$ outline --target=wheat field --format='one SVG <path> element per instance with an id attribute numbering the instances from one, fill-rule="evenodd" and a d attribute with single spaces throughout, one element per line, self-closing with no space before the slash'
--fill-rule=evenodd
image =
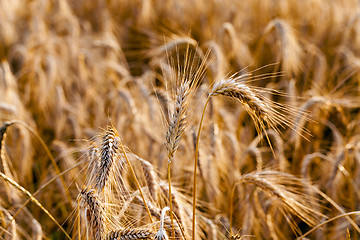
<path id="1" fill-rule="evenodd" d="M 357 0 L 275 0 L 271 1 L 201 0 L 194 1 L 124 0 L 0 0 L 0 239 L 111 239 L 118 240 L 153 239 L 161 240 L 271 239 L 360 239 L 360 6 Z"/>

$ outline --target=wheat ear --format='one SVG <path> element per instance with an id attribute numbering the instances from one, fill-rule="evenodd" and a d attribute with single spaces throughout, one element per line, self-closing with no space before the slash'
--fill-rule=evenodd
<path id="1" fill-rule="evenodd" d="M 119 135 L 116 129 L 110 126 L 108 126 L 108 128 L 103 138 L 101 145 L 100 163 L 98 165 L 96 173 L 96 178 L 95 189 L 97 189 L 99 193 L 103 190 L 108 179 L 114 159 L 115 158 L 118 147 L 119 142 L 120 140 Z"/>
<path id="2" fill-rule="evenodd" d="M 152 231 L 147 229 L 127 228 L 126 229 L 122 229 L 113 231 L 110 232 L 106 235 L 105 240 L 136 240 L 140 239 L 145 240 L 150 240 L 154 239 L 155 233 Z"/>
<path id="3" fill-rule="evenodd" d="M 80 199 L 86 210 L 86 216 L 92 230 L 93 235 L 95 239 L 97 239 L 101 240 L 105 231 L 104 230 L 104 208 L 95 189 L 91 189 L 91 187 L 84 187 L 81 191 L 79 197 L 80 195 Z"/>
<path id="4" fill-rule="evenodd" d="M 273 102 L 259 94 L 267 90 L 251 88 L 245 84 L 245 80 L 255 80 L 279 76 L 279 73 L 271 73 L 252 77 L 252 74 L 246 74 L 236 77 L 232 76 L 228 78 L 225 78 L 214 84 L 210 93 L 205 103 L 199 125 L 195 148 L 195 152 L 194 171 L 193 176 L 194 180 L 193 187 L 193 205 L 192 236 L 193 240 L 195 239 L 195 226 L 196 200 L 197 174 L 199 142 L 201 130 L 207 105 L 208 105 L 211 96 L 223 95 L 235 98 L 239 100 L 253 119 L 257 132 L 261 133 L 261 130 L 265 130 L 265 124 L 278 131 L 277 125 L 284 126 L 290 126 L 290 120 L 288 120 L 283 112 L 291 112 L 284 107 Z M 269 138 L 265 132 L 265 134 L 271 148 L 273 151 Z"/>
<path id="5" fill-rule="evenodd" d="M 179 145 L 179 142 L 184 132 L 186 124 L 186 112 L 189 102 L 190 87 L 188 82 L 184 82 L 180 87 L 178 91 L 173 113 L 170 119 L 169 126 L 166 135 L 166 142 L 165 144 L 168 151 L 168 160 L 171 162 L 177 149 Z"/>
<path id="6" fill-rule="evenodd" d="M 254 185 L 271 196 L 276 197 L 280 202 L 285 214 L 294 214 L 307 224 L 311 226 L 315 225 L 319 218 L 325 217 L 325 216 L 312 208 L 312 205 L 319 205 L 313 197 L 307 197 L 306 194 L 301 192 L 300 189 L 305 188 L 311 189 L 309 183 L 292 175 L 286 173 L 275 171 L 259 171 L 251 173 L 242 176 L 239 181 L 234 184 L 231 195 L 230 216 L 230 226 L 232 226 L 232 216 L 233 212 L 232 208 L 235 189 L 237 185 L 250 183 Z M 289 218 L 290 223 L 293 230 L 298 231 L 297 226 L 293 223 L 291 218 Z"/>
<path id="7" fill-rule="evenodd" d="M 190 87 L 190 82 L 184 80 L 181 84 L 178 90 L 177 97 L 172 116 L 170 118 L 169 126 L 168 130 L 166 134 L 166 142 L 165 144 L 168 151 L 168 167 L 167 171 L 168 173 L 169 195 L 170 213 L 172 230 L 174 236 L 173 219 L 173 214 L 172 216 L 173 208 L 172 204 L 171 181 L 171 163 L 175 153 L 179 145 L 179 142 L 184 132 L 186 124 L 186 113 L 189 103 L 193 88 Z"/>

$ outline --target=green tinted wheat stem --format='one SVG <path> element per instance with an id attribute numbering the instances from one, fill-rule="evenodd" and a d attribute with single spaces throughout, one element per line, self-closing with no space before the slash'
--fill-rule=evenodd
<path id="1" fill-rule="evenodd" d="M 198 154 L 199 146 L 200 134 L 204 117 L 207 105 L 208 105 L 211 95 L 209 95 L 204 106 L 201 118 L 199 125 L 196 142 L 195 149 L 195 159 L 194 163 L 193 184 L 193 210 L 192 229 L 192 239 L 195 240 L 195 226 L 196 222 L 195 218 L 196 210 L 196 194 L 197 180 L 197 176 L 196 171 L 197 173 L 198 159 Z"/>

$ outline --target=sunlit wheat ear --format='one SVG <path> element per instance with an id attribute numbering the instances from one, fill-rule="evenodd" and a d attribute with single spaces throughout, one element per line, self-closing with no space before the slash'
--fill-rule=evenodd
<path id="1" fill-rule="evenodd" d="M 208 52 L 201 61 L 195 57 L 192 57 L 191 53 L 188 45 L 185 55 L 184 66 L 175 65 L 174 59 L 170 59 L 170 65 L 172 65 L 171 74 L 171 79 L 176 85 L 176 90 L 175 101 L 174 105 L 173 110 L 170 114 L 168 122 L 168 129 L 166 135 L 166 140 L 165 144 L 168 152 L 168 158 L 170 163 L 179 145 L 179 142 L 183 134 L 186 127 L 187 121 L 187 113 L 189 105 L 198 87 L 200 82 L 204 76 L 206 69 L 208 54 Z"/>
<path id="2" fill-rule="evenodd" d="M 259 171 L 243 175 L 240 179 L 237 184 L 243 183 L 244 184 L 253 184 L 272 197 L 276 198 L 278 202 L 273 201 L 283 213 L 293 230 L 298 233 L 300 232 L 298 226 L 291 217 L 291 214 L 296 216 L 310 226 L 316 225 L 320 220 L 326 216 L 315 210 L 315 206 L 319 206 L 318 200 L 308 195 L 306 190 L 311 191 L 311 185 L 307 182 L 292 175 L 286 173 L 275 171 Z"/>
<path id="3" fill-rule="evenodd" d="M 110 126 L 108 126 L 108 128 L 103 138 L 101 145 L 100 163 L 97 165 L 99 165 L 97 170 L 96 179 L 95 189 L 96 189 L 100 192 L 104 189 L 106 182 L 108 179 L 110 171 L 114 161 L 120 140 L 119 135 L 116 129 Z"/>
<path id="4" fill-rule="evenodd" d="M 145 229 L 139 228 L 141 229 L 133 228 L 125 228 L 127 229 L 123 229 L 112 231 L 110 232 L 106 235 L 105 240 L 135 240 L 139 239 L 146 240 L 153 240 L 155 235 L 155 233 L 150 230 L 143 228 Z"/>
<path id="5" fill-rule="evenodd" d="M 295 130 L 302 136 L 306 130 L 298 128 L 291 120 L 300 114 L 301 110 L 294 107 L 280 104 L 272 101 L 264 96 L 264 93 L 268 93 L 281 94 L 274 90 L 274 91 L 268 89 L 249 86 L 246 82 L 267 78 L 271 76 L 278 76 L 277 72 L 262 76 L 254 77 L 250 74 L 244 74 L 236 77 L 232 76 L 228 78 L 224 78 L 220 81 L 215 83 L 211 91 L 210 96 L 222 95 L 234 98 L 240 101 L 253 120 L 258 133 L 265 131 L 267 127 L 271 128 L 280 133 L 279 126 L 284 128 L 288 127 Z"/>
<path id="6" fill-rule="evenodd" d="M 81 191 L 79 195 L 80 204 L 84 207 L 86 211 L 86 215 L 89 226 L 94 237 L 94 239 L 102 239 L 105 230 L 104 229 L 104 208 L 95 189 L 91 189 L 91 187 L 84 187 Z"/>
<path id="7" fill-rule="evenodd" d="M 168 153 L 168 158 L 170 162 L 179 145 L 179 142 L 184 132 L 186 125 L 186 111 L 188 107 L 190 100 L 190 96 L 191 92 L 190 87 L 190 82 L 183 82 L 177 91 L 177 96 L 175 104 L 174 109 L 170 118 L 169 125 L 166 135 L 166 143 L 165 143 Z"/>

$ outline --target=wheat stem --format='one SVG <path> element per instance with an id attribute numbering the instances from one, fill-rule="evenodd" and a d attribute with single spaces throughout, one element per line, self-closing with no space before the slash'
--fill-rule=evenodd
<path id="1" fill-rule="evenodd" d="M 232 188 L 230 200 L 230 211 L 229 215 L 230 219 L 229 222 L 230 220 L 230 225 L 229 230 L 231 235 L 233 234 L 232 230 L 233 218 L 233 205 L 235 190 L 237 186 L 239 183 L 240 182 L 235 182 L 237 183 L 234 183 Z"/>
<path id="2" fill-rule="evenodd" d="M 195 227 L 196 219 L 195 221 L 196 207 L 196 191 L 197 183 L 196 178 L 197 180 L 197 173 L 196 175 L 197 170 L 198 160 L 198 154 L 199 146 L 200 134 L 202 126 L 205 113 L 207 105 L 208 105 L 211 95 L 209 95 L 204 106 L 201 118 L 199 125 L 196 143 L 195 150 L 194 172 L 193 175 L 194 180 L 193 185 L 193 210 L 192 229 L 192 239 L 195 240 Z"/>
<path id="3" fill-rule="evenodd" d="M 81 225 L 80 218 L 80 206 L 79 203 L 77 208 L 78 214 L 78 218 L 77 216 L 78 220 L 78 239 L 81 240 L 81 227 L 80 223 Z"/>
<path id="4" fill-rule="evenodd" d="M 169 158 L 168 165 L 168 176 L 169 192 L 169 198 L 170 212 L 171 226 L 172 232 L 172 236 L 176 237 L 175 236 L 175 233 L 173 219 L 173 207 L 172 200 L 171 183 L 171 161 Z"/>

